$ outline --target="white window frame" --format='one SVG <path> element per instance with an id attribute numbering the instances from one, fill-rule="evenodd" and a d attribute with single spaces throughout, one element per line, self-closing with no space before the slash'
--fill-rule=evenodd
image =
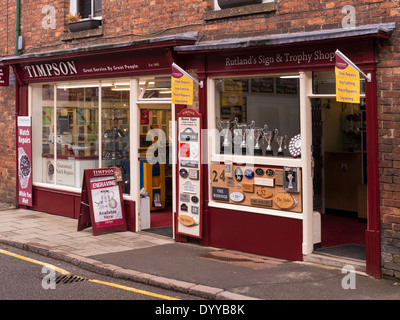
<path id="1" fill-rule="evenodd" d="M 78 14 L 78 0 L 70 0 L 70 13 L 73 15 Z M 94 1 L 96 0 L 91 0 L 91 13 L 92 19 L 95 19 L 102 20 L 102 16 L 94 16 Z M 86 19 L 81 19 L 84 20 Z"/>

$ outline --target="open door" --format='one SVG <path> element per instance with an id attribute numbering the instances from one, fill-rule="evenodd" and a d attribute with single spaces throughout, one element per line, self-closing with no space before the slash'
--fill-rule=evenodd
<path id="1" fill-rule="evenodd" d="M 316 246 L 315 251 L 340 256 L 362 260 L 366 259 L 365 242 L 365 233 L 367 226 L 367 174 L 366 153 L 367 149 L 366 136 L 365 107 L 364 98 L 360 104 L 349 104 L 337 102 L 333 99 L 325 98 L 320 98 L 311 100 L 312 111 L 313 149 L 314 171 L 313 185 L 314 193 L 314 211 L 321 212 L 321 243 Z"/>
<path id="2" fill-rule="evenodd" d="M 153 104 L 138 104 L 140 117 L 139 122 L 139 161 L 141 204 L 140 216 L 141 230 L 169 237 L 173 237 L 173 222 L 172 207 L 173 203 L 172 170 L 172 164 L 170 158 L 170 125 L 172 118 L 171 103 L 155 103 Z"/>

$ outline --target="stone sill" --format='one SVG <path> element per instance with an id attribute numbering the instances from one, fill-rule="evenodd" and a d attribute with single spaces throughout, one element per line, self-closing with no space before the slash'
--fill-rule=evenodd
<path id="1" fill-rule="evenodd" d="M 101 25 L 99 28 L 87 30 L 76 32 L 65 32 L 62 34 L 61 35 L 61 41 L 70 41 L 75 39 L 79 39 L 92 37 L 101 36 L 103 35 L 103 28 Z"/>
<path id="2" fill-rule="evenodd" d="M 268 12 L 274 11 L 276 10 L 275 5 L 275 1 L 273 2 L 264 3 L 238 7 L 225 9 L 210 11 L 205 12 L 203 15 L 203 19 L 206 21 L 215 20 L 234 17 L 241 16 L 249 15 Z"/>

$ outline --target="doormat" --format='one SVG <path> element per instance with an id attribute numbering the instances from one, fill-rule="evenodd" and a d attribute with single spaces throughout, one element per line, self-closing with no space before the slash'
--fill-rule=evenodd
<path id="1" fill-rule="evenodd" d="M 338 246 L 348 244 L 365 245 L 365 232 L 367 227 L 367 223 L 362 222 L 355 218 L 339 216 L 327 214 L 321 214 L 321 242 L 323 248 L 330 247 Z"/>
<path id="2" fill-rule="evenodd" d="M 162 211 L 152 212 L 150 214 L 150 224 L 151 228 L 157 228 L 161 227 L 172 226 L 172 211 L 171 209 L 167 209 Z"/>
<path id="3" fill-rule="evenodd" d="M 356 259 L 361 260 L 365 260 L 366 258 L 366 251 L 365 246 L 356 244 L 346 244 L 342 245 L 315 249 L 314 251 L 328 254 L 338 256 Z"/>
<path id="4" fill-rule="evenodd" d="M 164 236 L 171 238 L 173 237 L 173 233 L 172 226 L 168 226 L 166 227 L 162 227 L 147 229 L 143 231 L 159 235 Z"/>

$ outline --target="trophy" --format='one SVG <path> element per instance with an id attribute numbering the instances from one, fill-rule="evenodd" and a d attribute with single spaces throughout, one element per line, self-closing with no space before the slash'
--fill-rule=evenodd
<path id="1" fill-rule="evenodd" d="M 237 154 L 241 154 L 241 146 L 243 131 L 243 124 L 238 122 L 238 118 L 236 116 L 235 118 L 232 122 L 233 128 L 233 143 L 234 153 Z"/>
<path id="2" fill-rule="evenodd" d="M 231 148 L 232 144 L 231 142 L 232 136 L 230 128 L 231 128 L 231 121 L 229 120 L 221 120 L 218 116 L 217 118 L 217 126 L 220 131 L 222 131 L 223 136 L 222 149 L 222 153 L 226 153 L 229 149 L 227 148 Z"/>
<path id="3" fill-rule="evenodd" d="M 287 149 L 286 148 L 286 144 L 285 143 L 287 139 L 287 135 L 283 136 L 276 136 L 276 140 L 278 144 L 279 148 L 278 149 L 278 156 L 283 156 L 283 149 Z M 282 147 L 283 144 L 283 148 Z"/>
<path id="4" fill-rule="evenodd" d="M 263 136 L 267 144 L 265 155 L 273 155 L 273 152 L 271 147 L 271 143 L 278 132 L 278 129 L 273 130 L 275 131 L 269 130 L 267 125 L 264 125 L 263 132 Z"/>
<path id="5" fill-rule="evenodd" d="M 255 120 L 250 123 L 238 123 L 236 120 L 236 129 L 234 129 L 234 137 L 235 153 L 246 155 L 247 143 L 247 137 L 251 137 L 251 131 L 255 124 Z"/>
<path id="6" fill-rule="evenodd" d="M 262 128 L 258 127 L 256 127 L 251 131 L 253 131 L 253 135 L 255 142 L 254 151 L 254 155 L 262 155 L 262 151 L 260 143 L 260 141 L 263 137 L 263 132 Z"/>

